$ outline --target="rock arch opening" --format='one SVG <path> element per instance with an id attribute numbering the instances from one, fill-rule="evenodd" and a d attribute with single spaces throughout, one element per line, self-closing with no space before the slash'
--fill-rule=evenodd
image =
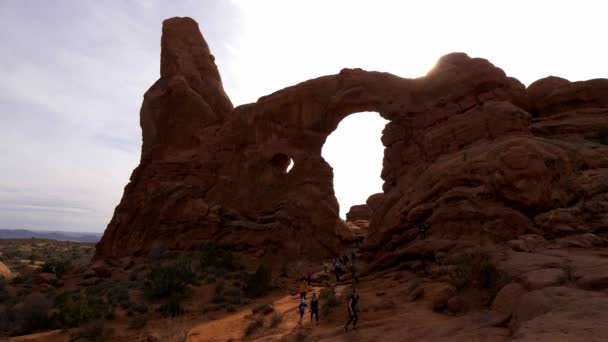
<path id="1" fill-rule="evenodd" d="M 340 208 L 340 217 L 344 219 L 351 206 L 365 204 L 368 197 L 373 194 L 382 192 L 383 181 L 380 176 L 382 172 L 384 149 L 381 139 L 383 129 L 389 121 L 383 118 L 376 112 L 360 112 L 349 115 L 341 120 L 336 129 L 329 135 L 322 148 L 322 157 L 333 167 L 333 184 L 334 192 Z"/>
<path id="2" fill-rule="evenodd" d="M 283 153 L 276 153 L 271 160 L 271 164 L 274 169 L 278 172 L 283 174 L 287 174 L 293 168 L 294 164 L 293 159 L 287 155 Z"/>

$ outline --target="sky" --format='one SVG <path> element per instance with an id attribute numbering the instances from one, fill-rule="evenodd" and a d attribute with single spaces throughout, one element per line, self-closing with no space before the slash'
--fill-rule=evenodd
<path id="1" fill-rule="evenodd" d="M 0 228 L 102 232 L 109 221 L 132 171 L 139 161 L 141 142 L 139 111 L 144 92 L 159 78 L 161 20 L 175 16 L 190 16 L 196 20 L 215 57 L 227 92 L 235 105 L 257 101 L 259 97 L 308 79 L 339 72 L 341 68 L 352 67 L 389 72 L 404 77 L 422 77 L 442 55 L 456 50 L 487 59 L 526 84 L 551 74 L 575 81 L 608 76 L 608 48 L 604 41 L 608 28 L 608 5 L 601 1 L 451 1 L 375 1 L 203 0 L 176 1 L 126 0 L 0 0 L 0 166 Z M 381 191 L 380 173 L 383 148 L 379 139 L 385 121 L 373 112 L 348 116 L 329 137 L 322 154 L 334 168 L 336 194 L 344 216 L 350 205 L 363 203 L 370 194 Z"/>

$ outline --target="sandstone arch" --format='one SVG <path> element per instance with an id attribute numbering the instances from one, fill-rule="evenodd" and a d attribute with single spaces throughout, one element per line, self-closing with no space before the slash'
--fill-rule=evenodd
<path id="1" fill-rule="evenodd" d="M 595 124 L 608 125 L 607 80 L 572 83 L 540 81 L 528 88 L 484 59 L 471 58 L 461 52 L 444 56 L 427 76 L 416 79 L 401 78 L 391 74 L 352 69 L 300 83 L 261 98 L 257 102 L 234 108 L 224 90 L 213 58 L 193 19 L 176 17 L 163 22 L 161 77 L 146 93 L 141 111 L 142 157 L 97 249 L 96 258 L 146 253 L 153 244 L 164 243 L 171 248 L 184 249 L 208 239 L 227 242 L 244 249 L 263 249 L 290 258 L 304 253 L 316 257 L 332 256 L 341 245 L 334 232 L 339 208 L 333 193 L 331 168 L 321 157 L 322 144 L 343 118 L 352 113 L 374 110 L 389 121 L 381 139 L 386 148 L 383 164 L 384 194 L 371 197 L 373 212 L 368 247 L 370 251 L 398 249 L 413 239 L 412 225 L 427 220 L 433 223 L 432 238 L 443 239 L 485 236 L 502 241 L 530 231 L 552 234 L 564 234 L 547 228 L 556 219 L 589 231 L 608 229 L 608 217 L 583 204 L 589 201 L 606 206 L 606 188 L 598 193 L 580 195 L 586 180 L 598 183 L 608 174 L 602 161 L 608 160 L 608 149 L 587 139 Z M 278 173 L 271 163 L 277 154 L 289 156 L 296 164 L 289 173 Z"/>

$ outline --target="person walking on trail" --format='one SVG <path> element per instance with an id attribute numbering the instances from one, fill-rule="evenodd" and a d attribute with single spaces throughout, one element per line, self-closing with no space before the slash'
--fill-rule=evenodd
<path id="1" fill-rule="evenodd" d="M 299 306 L 299 310 L 300 318 L 298 324 L 302 325 L 302 320 L 305 312 L 306 306 L 307 308 L 306 300 L 303 298 L 301 298 Z"/>
<path id="2" fill-rule="evenodd" d="M 311 323 L 313 320 L 313 315 L 316 319 L 316 322 L 318 325 L 319 321 L 319 316 L 318 309 L 319 311 L 318 303 L 318 299 L 316 293 L 313 293 L 310 304 L 310 315 Z"/>
<path id="3" fill-rule="evenodd" d="M 304 282 L 303 278 L 299 285 L 299 289 L 300 297 L 301 300 L 306 300 L 306 294 L 308 290 L 308 287 L 305 281 Z"/>
<path id="4" fill-rule="evenodd" d="M 334 270 L 336 278 L 336 282 L 340 282 L 340 277 L 341 269 L 338 261 L 337 258 L 334 262 Z"/>
<path id="5" fill-rule="evenodd" d="M 421 239 L 422 240 L 426 239 L 428 228 L 429 230 L 429 225 L 426 221 L 418 226 Z"/>
<path id="6" fill-rule="evenodd" d="M 353 330 L 356 330 L 356 324 L 358 320 L 359 304 L 359 296 L 357 293 L 357 289 L 353 287 L 353 291 L 348 301 L 348 309 L 349 319 L 346 324 L 344 328 L 345 332 L 348 332 L 348 328 L 351 322 L 353 326 Z"/>

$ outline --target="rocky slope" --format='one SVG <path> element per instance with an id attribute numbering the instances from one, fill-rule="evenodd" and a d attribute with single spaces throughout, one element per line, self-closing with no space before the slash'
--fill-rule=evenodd
<path id="1" fill-rule="evenodd" d="M 608 79 L 573 82 L 550 76 L 527 87 L 484 59 L 457 53 L 443 56 L 425 77 L 409 80 L 386 73 L 348 69 L 280 90 L 253 103 L 234 108 L 224 90 L 214 59 L 195 22 L 188 18 L 172 18 L 163 23 L 160 79 L 146 92 L 141 111 L 142 157 L 97 249 L 96 258 L 119 257 L 146 253 L 157 246 L 184 249 L 209 239 L 257 252 L 262 246 L 269 256 L 321 258 L 335 255 L 343 245 L 337 234 L 339 208 L 333 190 L 331 166 L 320 156 L 325 140 L 343 118 L 355 112 L 375 111 L 390 121 L 384 130 L 383 192 L 367 200 L 372 212 L 366 250 L 377 268 L 389 267 L 405 257 L 420 256 L 430 258 L 453 247 L 454 242 L 487 240 L 503 243 L 531 233 L 546 239 L 576 239 L 588 233 L 601 244 L 608 228 Z M 417 224 L 426 222 L 432 226 L 423 247 L 417 247 Z M 295 167 L 286 171 L 292 160 Z"/>

